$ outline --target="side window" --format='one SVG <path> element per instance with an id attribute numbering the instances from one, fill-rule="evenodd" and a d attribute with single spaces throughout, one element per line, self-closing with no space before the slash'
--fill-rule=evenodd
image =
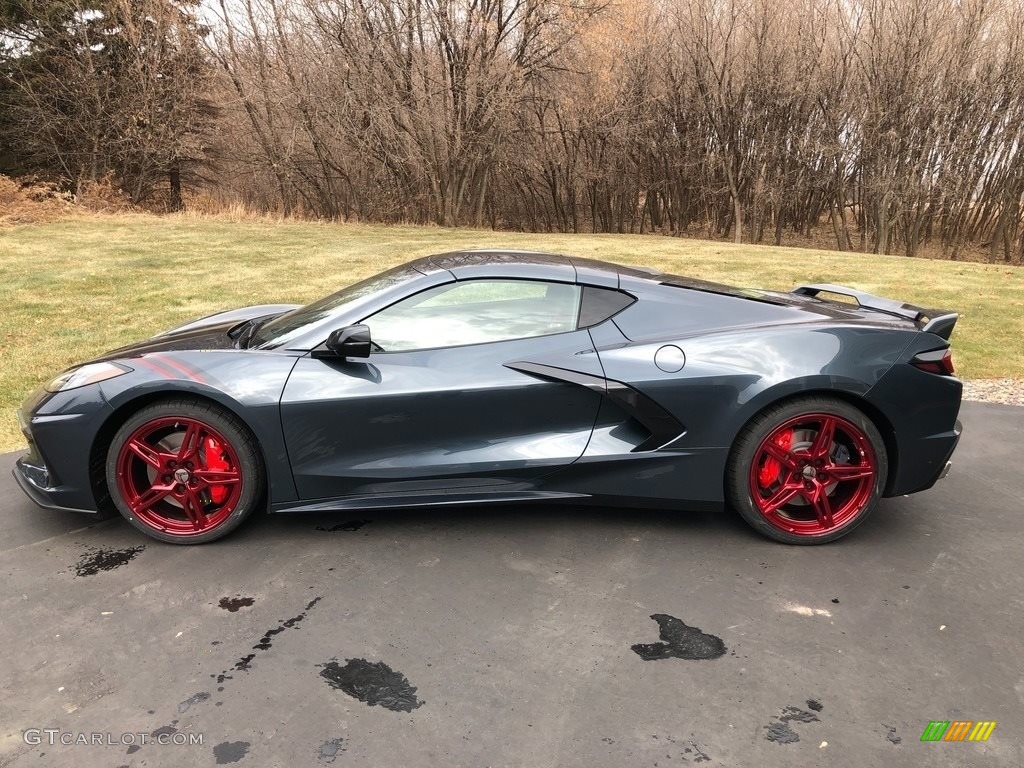
<path id="1" fill-rule="evenodd" d="M 578 328 L 587 328 L 598 324 L 620 312 L 635 301 L 634 297 L 618 290 L 589 286 L 584 286 Z"/>
<path id="2" fill-rule="evenodd" d="M 369 327 L 373 343 L 386 352 L 448 347 L 540 336 L 575 330 L 580 306 L 580 286 L 527 280 L 480 280 L 451 283 L 430 289 L 395 304 L 364 320 Z"/>

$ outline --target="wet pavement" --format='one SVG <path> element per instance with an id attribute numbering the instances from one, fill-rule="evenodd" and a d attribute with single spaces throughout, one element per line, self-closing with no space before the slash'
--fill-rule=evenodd
<path id="1" fill-rule="evenodd" d="M 966 431 L 951 475 L 931 492 L 885 501 L 874 517 L 842 542 L 821 547 L 787 547 L 759 538 L 734 515 L 549 507 L 374 512 L 354 521 L 350 515 L 254 519 L 222 543 L 186 548 L 150 542 L 120 520 L 101 522 L 39 510 L 24 498 L 9 475 L 13 454 L 0 458 L 0 766 L 568 766 L 1021 766 L 1024 752 L 1024 408 L 968 403 L 961 412 Z M 985 743 L 921 743 L 920 736 L 930 720 L 995 720 L 998 724 Z"/>

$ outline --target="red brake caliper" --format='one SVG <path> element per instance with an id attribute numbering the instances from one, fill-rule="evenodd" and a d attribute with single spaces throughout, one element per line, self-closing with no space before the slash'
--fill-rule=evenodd
<path id="1" fill-rule="evenodd" d="M 207 437 L 204 441 L 205 467 L 210 470 L 217 471 L 224 471 L 229 469 L 230 465 L 219 442 L 214 437 Z M 228 496 L 229 490 L 226 485 L 211 485 L 209 489 L 211 501 L 215 504 L 223 503 Z"/>
<path id="2" fill-rule="evenodd" d="M 762 488 L 769 488 L 780 479 L 782 464 L 777 460 L 769 455 L 759 470 L 758 481 Z M 788 430 L 779 434 L 774 441 L 777 446 L 787 452 L 791 450 L 792 444 L 793 430 Z"/>

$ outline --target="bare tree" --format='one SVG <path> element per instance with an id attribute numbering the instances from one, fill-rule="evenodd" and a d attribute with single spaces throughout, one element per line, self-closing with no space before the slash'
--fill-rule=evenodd
<path id="1" fill-rule="evenodd" d="M 205 96 L 208 68 L 202 46 L 202 28 L 186 6 L 164 0 L 65 0 L 40 6 L 26 5 L 17 25 L 9 27 L 11 44 L 0 59 L 1 95 L 5 105 L 15 170 L 63 178 L 74 188 L 112 174 L 135 202 L 148 200 L 160 187 L 170 208 L 181 207 L 183 179 L 197 179 L 205 162 L 206 133 L 215 111 Z"/>
<path id="2" fill-rule="evenodd" d="M 9 169 L 61 176 L 74 185 L 112 172 L 137 201 L 165 189 L 174 208 L 182 174 L 193 177 L 215 155 L 218 169 L 210 184 L 222 198 L 296 215 L 549 230 L 699 234 L 749 242 L 832 242 L 837 249 L 913 254 L 939 251 L 1015 261 L 1024 248 L 1024 0 L 592 0 L 218 0 L 219 18 L 207 34 L 185 5 L 169 0 L 56 0 L 42 14 L 31 0 L 7 0 L 13 10 L 0 10 L 7 49 L 0 51 L 1 163 Z"/>

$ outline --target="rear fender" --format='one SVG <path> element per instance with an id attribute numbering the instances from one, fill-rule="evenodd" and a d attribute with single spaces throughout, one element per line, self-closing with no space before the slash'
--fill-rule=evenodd
<path id="1" fill-rule="evenodd" d="M 905 354 L 906 349 L 919 332 L 835 325 L 829 326 L 772 328 L 713 334 L 640 345 L 598 350 L 607 377 L 629 383 L 665 408 L 685 426 L 685 433 L 663 449 L 729 448 L 746 422 L 771 403 L 812 391 L 834 391 L 863 398 Z M 685 365 L 679 372 L 661 371 L 653 361 L 659 348 L 669 343 L 680 348 L 685 353 Z"/>

